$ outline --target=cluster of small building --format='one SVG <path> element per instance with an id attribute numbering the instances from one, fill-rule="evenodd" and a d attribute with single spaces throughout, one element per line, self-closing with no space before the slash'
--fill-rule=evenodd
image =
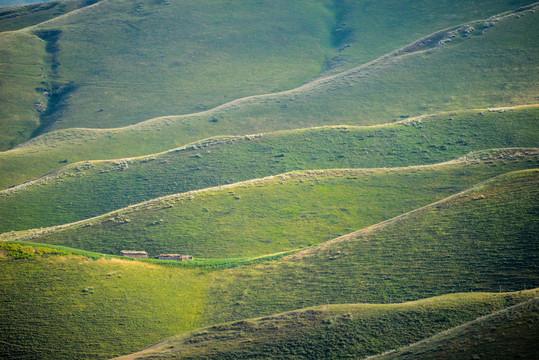
<path id="1" fill-rule="evenodd" d="M 161 254 L 157 256 L 156 255 L 156 259 L 182 261 L 193 260 L 193 256 L 192 255 L 170 254 Z M 122 250 L 120 255 L 133 258 L 148 258 L 148 255 L 146 251 L 138 251 L 126 250 Z"/>

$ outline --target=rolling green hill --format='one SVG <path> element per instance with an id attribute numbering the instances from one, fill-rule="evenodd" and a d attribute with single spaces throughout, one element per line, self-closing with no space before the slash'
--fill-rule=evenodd
<path id="1" fill-rule="evenodd" d="M 45 3 L 4 7 L 0 1 L 0 359 L 126 359 L 357 358 L 376 355 L 395 358 L 532 358 L 537 352 L 537 301 L 539 294 L 539 72 L 539 3 L 523 0 L 300 0 L 296 1 L 210 0 L 55 0 Z M 164 252 L 195 255 L 191 261 L 168 261 L 152 258 Z M 118 256 L 124 250 L 147 250 L 151 259 L 134 259 Z"/>
<path id="2" fill-rule="evenodd" d="M 56 228 L 3 235 L 8 238 L 23 239 L 118 255 L 122 249 L 145 250 L 153 257 L 161 253 L 190 254 L 198 258 L 230 258 L 261 255 L 292 250 L 320 243 L 388 219 L 449 196 L 494 176 L 516 170 L 539 167 L 539 158 L 537 150 L 517 149 L 474 154 L 456 161 L 439 165 L 384 169 L 326 170 L 296 172 L 220 187 L 173 195 L 143 203 L 90 220 Z"/>
<path id="3" fill-rule="evenodd" d="M 478 316 L 499 306 L 506 306 L 515 301 L 521 301 L 531 296 L 537 296 L 537 291 L 527 291 L 518 294 L 481 294 L 475 293 L 457 294 L 400 304 L 388 305 L 327 305 L 261 318 L 216 325 L 191 332 L 163 341 L 141 352 L 119 358 L 123 360 L 140 359 L 274 359 L 324 359 L 363 358 L 368 355 L 379 353 L 390 347 L 395 347 L 438 332 L 448 327 Z M 500 311 L 503 321 L 509 322 L 512 316 L 523 317 L 523 322 L 534 327 L 519 326 L 528 336 L 518 342 L 523 345 L 533 344 L 537 318 L 537 297 L 527 303 L 516 305 L 510 309 Z M 467 324 L 465 335 L 477 338 L 488 335 L 484 328 L 477 326 L 470 330 Z M 505 349 L 501 348 L 497 358 L 502 354 L 508 355 L 507 348 L 517 350 L 516 345 L 512 344 Z M 425 358 L 422 352 L 415 352 L 409 359 Z M 432 347 L 441 349 L 446 347 L 438 342 Z M 466 347 L 478 354 L 486 354 L 471 348 L 471 344 Z M 457 352 L 452 358 L 462 358 L 462 352 Z M 439 351 L 433 358 L 440 359 L 439 355 L 446 351 Z M 502 329 L 496 328 L 498 335 L 502 334 Z M 523 349 L 512 354 L 526 353 Z M 489 324 L 491 328 L 501 323 Z M 465 358 L 473 359 L 472 355 Z M 528 354 L 535 354 L 528 350 Z"/>
<path id="4" fill-rule="evenodd" d="M 404 117 L 455 109 L 537 103 L 536 41 L 528 35 L 537 27 L 536 14 L 530 10 L 514 15 L 508 15 L 496 21 L 491 20 L 474 25 L 478 30 L 467 36 L 465 27 L 443 32 L 431 39 L 455 36 L 446 46 L 436 47 L 430 42 L 424 41 L 373 63 L 353 69 L 346 73 L 314 82 L 289 92 L 251 97 L 224 105 L 213 110 L 191 115 L 159 118 L 124 128 L 101 130 L 65 129 L 43 135 L 15 149 L 0 154 L 0 165 L 3 186 L 10 186 L 40 176 L 61 166 L 66 159 L 69 163 L 82 160 L 116 158 L 149 154 L 163 151 L 205 138 L 218 135 L 243 135 L 271 131 L 334 124 L 364 125 L 383 123 Z"/>
<path id="5" fill-rule="evenodd" d="M 535 250 L 537 246 L 537 171 L 533 170 L 506 174 L 473 189 L 392 220 L 283 259 L 221 270 L 176 264 L 101 258 L 94 260 L 78 256 L 66 256 L 57 250 L 38 249 L 37 254 L 30 248 L 2 243 L 0 310 L 0 353 L 7 357 L 52 359 L 73 358 L 107 358 L 139 350 L 166 337 L 185 331 L 222 322 L 265 316 L 322 304 L 391 303 L 456 292 L 519 290 L 536 287 L 539 280 Z M 483 313 L 464 301 L 463 309 L 469 319 L 516 303 L 504 300 Z M 429 319 L 447 321 L 447 328 L 456 324 L 450 315 L 461 305 L 454 297 L 445 304 L 451 310 Z M 416 335 L 400 331 L 407 340 L 379 345 L 373 338 L 373 353 L 415 341 Z M 332 319 L 324 313 L 304 322 L 309 323 L 325 320 L 347 330 L 345 317 Z M 391 318 L 392 306 L 378 307 L 384 315 L 380 319 L 388 331 L 392 328 L 390 319 L 403 320 L 398 314 Z M 222 326 L 223 331 L 234 335 L 243 323 Z M 290 350 L 301 350 L 301 335 L 298 340 L 287 345 Z M 203 330 L 190 335 L 208 342 L 216 326 L 205 340 Z M 343 305 L 335 308 L 336 312 L 351 312 L 354 307 Z M 363 328 L 359 334 L 376 336 L 376 329 Z M 422 315 L 405 311 L 402 316 L 419 320 Z M 456 297 L 482 299 L 484 295 L 470 294 Z M 409 331 L 425 329 L 420 322 Z M 339 330 L 329 333 L 340 340 Z M 329 339 L 320 338 L 320 347 Z M 404 304 L 394 309 L 406 309 L 408 305 Z"/>
<path id="6" fill-rule="evenodd" d="M 0 32 L 17 30 L 32 26 L 81 8 L 92 5 L 100 0 L 57 0 L 53 1 L 13 0 L 0 0 L 0 6 L 7 6 L 0 9 Z M 27 5 L 25 6 L 14 6 L 16 5 Z"/>
<path id="7" fill-rule="evenodd" d="M 509 291 L 536 287 L 539 280 L 539 271 L 537 257 L 538 237 L 537 197 L 539 173 L 536 169 L 506 174 L 469 191 L 386 222 L 277 261 L 233 269 L 225 273 L 215 273 L 209 304 L 208 318 L 212 319 L 209 324 L 278 313 L 292 309 L 332 303 L 372 303 L 406 301 L 455 292 L 480 291 Z"/>
<path id="8" fill-rule="evenodd" d="M 501 359 L 536 359 L 539 348 L 537 343 L 539 304 L 538 299 L 533 299 L 492 314 L 458 327 L 436 335 L 431 338 L 393 352 L 368 358 L 373 360 L 386 359 L 474 359 L 478 358 Z"/>
<path id="9" fill-rule="evenodd" d="M 52 77 L 46 81 L 52 95 L 47 110 L 41 114 L 41 125 L 37 132 L 52 128 L 91 127 L 108 128 L 136 123 L 157 116 L 197 112 L 245 96 L 289 89 L 309 80 L 327 69 L 344 69 L 364 63 L 437 30 L 473 20 L 484 18 L 531 3 L 526 1 L 491 0 L 481 6 L 467 1 L 438 2 L 432 7 L 432 1 L 416 2 L 412 5 L 394 0 L 357 2 L 344 0 L 297 1 L 293 2 L 277 1 L 270 3 L 233 0 L 225 5 L 209 1 L 147 0 L 115 0 L 99 2 L 96 6 L 53 19 L 37 26 L 31 32 L 50 44 L 49 72 Z M 59 9 L 63 6 L 76 7 L 75 2 L 54 2 L 43 6 Z M 40 10 L 30 6 L 19 18 L 36 16 Z M 64 11 L 54 10 L 53 14 L 60 14 Z M 63 91 L 55 91 L 67 84 Z M 80 5 L 95 3 L 91 0 Z M 2 149 L 10 145 L 3 142 Z"/>
<path id="10" fill-rule="evenodd" d="M 505 111 L 468 111 L 407 120 L 381 127 L 330 127 L 271 133 L 244 137 L 226 137 L 210 139 L 169 152 L 140 158 L 75 164 L 30 183 L 0 192 L 0 232 L 65 224 L 95 216 L 157 197 L 282 173 L 293 170 L 347 168 L 389 167 L 429 164 L 450 160 L 472 151 L 490 148 L 523 146 L 539 147 L 538 106 Z"/>

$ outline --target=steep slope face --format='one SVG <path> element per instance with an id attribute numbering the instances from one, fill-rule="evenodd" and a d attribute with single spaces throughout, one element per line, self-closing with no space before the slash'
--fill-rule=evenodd
<path id="1" fill-rule="evenodd" d="M 297 172 L 216 188 L 169 196 L 144 203 L 93 219 L 68 226 L 12 234 L 16 238 L 118 255 L 125 249 L 141 249 L 154 256 L 164 253 L 191 254 L 198 258 L 230 258 L 261 255 L 292 250 L 320 243 L 393 217 L 449 196 L 494 176 L 510 171 L 539 167 L 539 156 L 537 150 L 509 150 L 488 154 L 466 157 L 453 162 L 433 166 L 387 169 L 331 170 Z M 4 237 L 10 237 L 12 233 L 6 233 Z"/>
<path id="2" fill-rule="evenodd" d="M 213 293 L 208 316 L 212 323 L 264 315 L 326 303 L 386 302 L 415 299 L 454 292 L 515 290 L 536 287 L 539 281 L 539 269 L 537 264 L 538 230 L 537 204 L 539 171 L 533 170 L 507 174 L 463 194 L 370 228 L 276 262 L 230 270 L 226 275 L 216 274 L 213 286 Z"/>
<path id="3" fill-rule="evenodd" d="M 369 358 L 371 360 L 394 359 L 467 359 L 487 358 L 492 359 L 536 359 L 539 348 L 537 341 L 537 335 L 539 331 L 539 299 L 536 298 L 500 311 L 464 325 L 439 334 L 419 343 L 375 357 Z"/>
<path id="4" fill-rule="evenodd" d="M 428 164 L 450 160 L 474 150 L 504 147 L 539 147 L 539 106 L 508 111 L 468 111 L 405 121 L 381 127 L 331 127 L 272 133 L 241 137 L 225 137 L 209 139 L 187 147 L 138 159 L 121 159 L 103 162 L 78 163 L 32 182 L 0 192 L 0 232 L 65 224 L 99 215 L 157 197 L 283 173 L 293 170 L 386 167 Z"/>
<path id="5" fill-rule="evenodd" d="M 289 92 L 243 99 L 203 113 L 186 116 L 158 118 L 129 127 L 108 130 L 72 129 L 55 131 L 36 138 L 20 147 L 0 154 L 0 167 L 5 183 L 10 186 L 28 179 L 28 167 L 33 169 L 34 178 L 61 166 L 65 160 L 72 162 L 87 159 L 104 159 L 149 154 L 174 148 L 190 142 L 217 135 L 242 135 L 270 131 L 333 124 L 362 125 L 384 123 L 405 117 L 446 110 L 532 103 L 537 103 L 537 44 L 530 35 L 538 27 L 537 14 L 530 10 L 501 18 L 488 28 L 489 21 L 475 24 L 478 30 L 469 35 L 464 27 L 440 33 L 433 38 L 452 41 L 441 47 L 436 47 L 434 42 L 420 42 L 371 64 L 357 68 L 341 75 L 313 82 Z"/>
<path id="6" fill-rule="evenodd" d="M 530 297 L 537 296 L 537 291 L 526 291 L 518 294 L 483 294 L 473 293 L 448 295 L 409 303 L 390 305 L 329 305 L 299 310 L 257 319 L 248 319 L 237 322 L 211 326 L 165 340 L 141 352 L 119 358 L 123 360 L 134 359 L 251 359 L 325 359 L 360 358 L 386 350 L 390 347 L 405 344 L 455 325 L 520 301 L 527 301 Z M 507 311 L 508 315 L 526 309 L 525 314 L 519 314 L 520 318 L 531 325 L 537 317 L 531 312 L 538 307 L 536 298 L 532 305 L 518 305 L 513 309 Z M 534 344 L 530 336 L 535 326 L 527 332 L 529 345 Z M 416 352 L 412 358 L 422 358 L 421 352 Z M 479 334 L 483 334 L 485 329 L 477 329 Z M 503 319 L 508 321 L 509 315 Z"/>

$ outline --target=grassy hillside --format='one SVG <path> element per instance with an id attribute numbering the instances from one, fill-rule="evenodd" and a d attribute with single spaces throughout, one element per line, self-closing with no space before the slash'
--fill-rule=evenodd
<path id="1" fill-rule="evenodd" d="M 473 25 L 479 29 L 467 37 L 464 28 L 456 32 L 456 37 L 445 46 L 398 56 L 390 56 L 372 64 L 332 78 L 310 84 L 293 91 L 273 95 L 253 97 L 229 104 L 214 110 L 188 116 L 160 118 L 127 128 L 100 130 L 66 129 L 41 136 L 16 149 L 0 154 L 0 168 L 2 172 L 2 183 L 8 186 L 39 176 L 61 166 L 61 161 L 74 162 L 78 160 L 116 158 L 154 153 L 183 145 L 190 142 L 217 135 L 236 135 L 332 124 L 345 124 L 354 125 L 384 123 L 404 117 L 446 110 L 537 102 L 536 42 L 529 35 L 537 27 L 536 14 L 529 11 L 517 16 L 507 16 L 483 33 L 485 24 Z M 409 49 L 423 49 L 418 44 Z"/>
<path id="2" fill-rule="evenodd" d="M 429 164 L 450 160 L 472 151 L 490 148 L 523 146 L 539 147 L 538 121 L 539 106 L 502 112 L 462 112 L 423 118 L 417 121 L 405 121 L 382 127 L 331 127 L 271 133 L 258 136 L 215 138 L 163 154 L 134 159 L 74 164 L 32 183 L 0 192 L 0 232 L 56 225 L 77 221 L 161 196 L 273 175 L 294 170 L 313 169 L 387 167 Z"/>
<path id="3" fill-rule="evenodd" d="M 52 229 L 4 236 L 53 244 L 118 255 L 122 249 L 145 250 L 153 257 L 161 253 L 182 253 L 204 258 L 220 258 L 256 256 L 295 249 L 317 244 L 388 219 L 449 196 L 496 175 L 516 170 L 539 167 L 538 151 L 510 150 L 487 154 L 477 154 L 453 163 L 432 166 L 389 169 L 327 170 L 296 172 L 228 186 L 170 196 L 148 202 L 56 230 Z"/>
<path id="4" fill-rule="evenodd" d="M 44 249 L 37 255 L 31 250 L 9 248 L 8 244 L 2 245 L 0 306 L 1 352 L 6 357 L 55 359 L 70 358 L 106 358 L 139 350 L 155 342 L 183 331 L 223 322 L 270 315 L 316 305 L 368 302 L 392 303 L 460 291 L 503 291 L 537 287 L 538 275 L 536 252 L 538 171 L 524 171 L 502 176 L 473 190 L 399 218 L 307 251 L 275 261 L 227 269 L 195 268 L 113 259 L 90 260 L 76 256 L 54 255 Z M 453 311 L 429 318 L 451 322 Z M 380 319 L 388 332 L 392 327 L 387 314 Z M 242 324 L 223 326 L 231 335 Z M 340 325 L 348 321 L 343 317 L 327 321 Z M 409 342 L 418 339 L 402 331 Z M 401 345 L 391 343 L 378 351 Z M 409 312 L 405 319 L 420 318 Z M 288 343 L 289 350 L 302 349 Z M 503 300 L 501 308 L 512 303 Z M 34 256 L 25 260 L 25 253 Z M 340 332 L 331 332 L 338 339 Z"/>
<path id="5" fill-rule="evenodd" d="M 29 4 L 41 2 L 47 2 L 47 0 L 43 1 L 31 0 L 0 0 L 0 6 L 12 6 Z"/>
<path id="6" fill-rule="evenodd" d="M 285 359 L 327 359 L 360 358 L 383 351 L 389 347 L 398 346 L 441 331 L 448 327 L 479 316 L 484 313 L 537 295 L 537 291 L 528 291 L 517 294 L 481 294 L 477 293 L 457 294 L 400 304 L 388 305 L 363 304 L 357 305 L 328 305 L 284 313 L 263 318 L 243 320 L 237 322 L 217 325 L 187 333 L 161 342 L 142 352 L 119 358 L 123 360 L 134 359 L 266 359 L 274 358 Z M 530 304 L 516 305 L 515 309 L 501 312 L 507 313 L 527 309 L 526 314 L 519 314 L 525 322 L 533 324 L 533 320 L 537 318 L 537 314 L 533 314 L 533 309 L 537 309 L 537 298 Z M 533 344 L 532 331 L 527 330 L 528 340 Z M 411 358 L 422 358 L 416 352 Z M 485 329 L 477 329 L 481 335 Z"/>
<path id="7" fill-rule="evenodd" d="M 539 319 L 539 302 L 537 298 L 511 307 L 434 336 L 426 340 L 383 355 L 372 357 L 372 360 L 377 359 L 475 359 L 479 358 L 500 359 L 535 359 L 539 350 L 537 339 Z"/>
<path id="8" fill-rule="evenodd" d="M 340 239 L 274 262 L 233 269 L 225 273 L 215 273 L 208 316 L 212 323 L 273 314 L 292 309 L 330 303 L 398 302 L 455 292 L 482 291 L 509 291 L 537 287 L 539 276 L 537 253 L 538 242 L 537 199 L 539 171 L 533 170 L 507 174 L 463 194 Z"/>
<path id="9" fill-rule="evenodd" d="M 92 5 L 100 0 L 66 0 L 44 1 L 22 0 L 0 0 L 0 6 L 7 6 L 0 9 L 0 32 L 17 30 L 43 22 L 78 9 L 87 6 Z M 13 6 L 16 5 L 24 5 L 26 4 L 32 4 L 24 6 Z"/>
<path id="10" fill-rule="evenodd" d="M 47 55 L 45 45 L 37 38 L 26 33 L 10 33 L 0 33 L 0 83 L 0 97 L 2 105 L 0 109 L 0 149 L 4 150 L 14 146 L 30 138 L 40 123 L 39 117 L 42 105 L 47 103 L 47 97 L 44 93 L 47 87 L 46 83 L 47 77 L 46 71 Z"/>
<path id="11" fill-rule="evenodd" d="M 2 276 L 0 282 L 0 357 L 14 359 L 106 359 L 139 349 L 168 336 L 200 326 L 200 315 L 204 306 L 207 286 L 202 270 L 174 268 L 122 260 L 91 260 L 85 257 L 55 255 L 38 248 L 39 255 L 27 248 L 10 250 L 9 245 L 0 245 L 0 265 Z M 29 253 L 33 258 L 23 258 Z"/>
<path id="12" fill-rule="evenodd" d="M 77 221 L 161 196 L 267 176 L 294 170 L 312 169 L 388 167 L 428 164 L 450 160 L 472 151 L 490 148 L 523 146 L 539 147 L 538 117 L 539 106 L 500 112 L 467 111 L 423 118 L 419 120 L 401 122 L 381 127 L 330 127 L 262 134 L 258 136 L 215 138 L 169 152 L 136 159 L 74 164 L 34 182 L 0 192 L 0 232 L 56 225 Z"/>
<path id="13" fill-rule="evenodd" d="M 472 20 L 484 18 L 529 4 L 533 1 L 491 0 L 480 5 L 463 0 L 433 4 L 432 0 L 409 4 L 394 0 L 368 1 L 361 4 L 346 0 L 333 1 L 329 0 L 261 3 L 235 0 L 224 5 L 209 1 L 115 0 L 105 2 L 85 12 L 58 19 L 39 27 L 48 30 L 60 30 L 58 81 L 74 83 L 74 91 L 65 98 L 65 105 L 46 120 L 55 123 L 53 128 L 88 127 L 113 127 L 135 123 L 156 116 L 190 113 L 213 107 L 240 97 L 292 88 L 316 76 L 326 68 L 346 64 L 361 64 L 437 30 Z M 133 41 L 137 41 L 137 47 L 130 46 Z"/>

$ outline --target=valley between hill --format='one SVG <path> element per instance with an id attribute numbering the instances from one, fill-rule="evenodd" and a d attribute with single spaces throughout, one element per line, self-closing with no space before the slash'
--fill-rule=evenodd
<path id="1" fill-rule="evenodd" d="M 44 3 L 0 8 L 0 338 L 0 358 L 13 359 L 244 359 L 437 358 L 532 358 L 537 352 L 537 306 L 539 282 L 539 130 L 538 126 L 539 2 L 504 0 L 452 1 L 340 0 L 256 1 L 164 0 L 55 0 Z M 158 260 L 154 257 L 167 252 L 195 256 L 189 261 Z M 150 259 L 121 258 L 120 250 L 146 250 Z"/>

